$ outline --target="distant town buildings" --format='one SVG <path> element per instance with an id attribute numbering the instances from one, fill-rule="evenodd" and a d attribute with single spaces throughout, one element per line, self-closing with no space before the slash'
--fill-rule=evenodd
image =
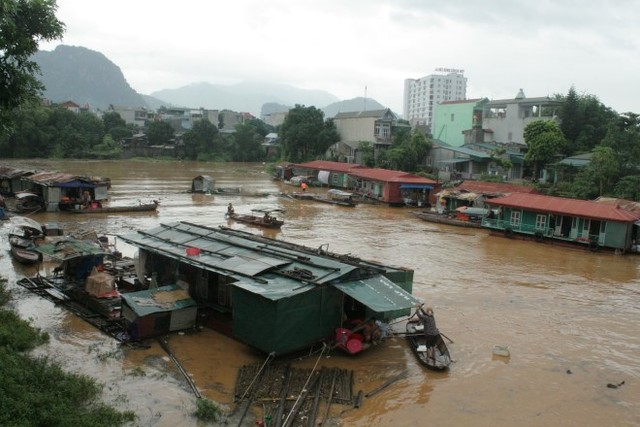
<path id="1" fill-rule="evenodd" d="M 435 106 L 439 103 L 445 101 L 451 101 L 464 100 L 466 97 L 466 89 L 467 79 L 464 75 L 464 70 L 444 68 L 436 68 L 436 73 L 417 79 L 406 79 L 404 86 L 403 111 L 403 118 L 411 123 L 412 127 L 418 126 L 432 128 Z"/>

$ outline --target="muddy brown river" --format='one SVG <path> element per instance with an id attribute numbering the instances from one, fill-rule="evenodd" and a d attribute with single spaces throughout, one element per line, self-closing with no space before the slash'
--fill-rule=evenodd
<path id="1" fill-rule="evenodd" d="M 363 205 L 351 209 L 272 196 L 265 198 L 188 194 L 192 178 L 204 173 L 215 177 L 217 187 L 241 187 L 247 191 L 294 191 L 293 187 L 273 181 L 263 165 L 133 161 L 4 161 L 9 165 L 112 178 L 111 203 L 134 203 L 156 199 L 161 202 L 157 213 L 128 213 L 108 215 L 38 214 L 31 216 L 39 222 L 58 222 L 66 232 L 89 230 L 114 234 L 150 228 L 160 223 L 184 220 L 212 226 L 224 225 L 312 247 L 328 244 L 330 251 L 415 269 L 414 293 L 434 308 L 439 329 L 453 341 L 448 345 L 454 361 L 447 373 L 428 372 L 418 363 L 402 337 L 395 337 L 353 358 L 334 352 L 318 361 L 319 366 L 337 366 L 355 371 L 354 393 L 370 391 L 406 370 L 409 374 L 367 399 L 356 410 L 334 405 L 333 415 L 344 426 L 554 426 L 640 426 L 640 256 L 597 253 L 487 235 L 487 231 L 427 223 L 413 216 L 410 209 Z M 139 426 L 205 426 L 191 416 L 197 398 L 157 343 L 146 349 L 121 348 L 119 344 L 72 314 L 14 284 L 17 279 L 35 274 L 37 269 L 13 263 L 8 253 L 7 225 L 0 226 L 3 249 L 0 255 L 1 271 L 14 292 L 15 306 L 20 314 L 51 335 L 50 343 L 36 350 L 36 354 L 49 355 L 69 370 L 88 374 L 104 384 L 104 398 L 119 409 L 135 411 Z M 237 371 L 242 365 L 264 362 L 265 356 L 211 330 L 169 337 L 169 345 L 202 394 L 230 410 L 234 408 L 233 395 Z M 239 224 L 228 224 L 223 215 L 230 201 L 239 214 L 258 206 L 286 208 L 285 224 L 280 231 L 264 231 Z M 317 357 L 295 359 L 296 367 L 314 367 Z M 493 355 L 494 345 L 508 346 L 510 358 Z M 260 412 L 248 414 L 243 425 L 256 425 Z M 134 249 L 117 242 L 118 250 L 133 257 Z"/>

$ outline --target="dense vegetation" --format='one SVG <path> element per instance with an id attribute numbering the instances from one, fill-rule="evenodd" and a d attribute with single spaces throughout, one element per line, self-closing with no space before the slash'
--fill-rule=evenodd
<path id="1" fill-rule="evenodd" d="M 134 421 L 135 415 L 130 412 L 120 412 L 98 401 L 103 387 L 89 377 L 65 372 L 60 366 L 44 357 L 31 357 L 26 352 L 47 341 L 49 336 L 34 328 L 27 322 L 21 319 L 12 311 L 4 307 L 10 298 L 5 281 L 0 278 L 0 379 L 0 425 L 41 426 L 119 426 Z"/>
<path id="2" fill-rule="evenodd" d="M 640 116 L 630 112 L 619 114 L 599 102 L 597 98 L 591 95 L 578 96 L 573 86 L 565 97 L 560 97 L 564 102 L 559 114 L 560 126 L 553 122 L 533 122 L 526 127 L 524 135 L 528 150 L 525 156 L 525 163 L 529 168 L 532 177 L 538 177 L 541 169 L 545 167 L 557 177 L 547 177 L 547 182 L 538 186 L 545 193 L 585 199 L 593 199 L 600 196 L 617 197 L 640 202 Z M 589 155 L 589 162 L 585 167 L 561 166 L 556 163 L 563 158 L 578 155 Z"/>

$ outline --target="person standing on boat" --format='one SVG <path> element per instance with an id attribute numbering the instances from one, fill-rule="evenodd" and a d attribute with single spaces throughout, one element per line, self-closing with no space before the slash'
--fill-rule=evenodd
<path id="1" fill-rule="evenodd" d="M 227 215 L 229 216 L 233 216 L 234 212 L 234 208 L 231 202 L 228 204 L 227 211 Z"/>
<path id="2" fill-rule="evenodd" d="M 437 327 L 432 307 L 427 307 L 426 310 L 422 308 L 424 305 L 416 305 L 417 310 L 416 313 L 424 327 L 425 343 L 427 350 L 427 355 L 435 360 L 435 353 L 434 348 L 437 342 L 440 333 Z"/>

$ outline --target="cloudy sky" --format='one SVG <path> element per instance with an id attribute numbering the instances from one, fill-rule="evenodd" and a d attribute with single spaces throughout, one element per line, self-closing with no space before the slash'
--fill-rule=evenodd
<path id="1" fill-rule="evenodd" d="M 539 0 L 535 1 L 493 0 L 482 2 L 475 0 L 436 1 L 432 0 L 236 0 L 225 2 L 186 0 L 171 2 L 143 0 L 112 0 L 108 1 L 58 0 L 57 16 L 67 27 L 62 41 L 40 45 L 42 50 L 51 50 L 59 44 L 85 47 L 102 53 L 119 67 L 130 85 L 139 93 L 148 94 L 158 90 L 178 88 L 193 83 L 231 84 L 243 81 L 264 81 L 327 91 L 344 100 L 366 95 L 401 114 L 404 79 L 425 77 L 440 67 L 462 69 L 468 79 L 467 98 L 513 98 L 521 87 L 529 98 L 564 93 L 573 85 L 578 93 L 594 95 L 616 111 L 640 113 L 638 91 L 640 74 L 640 0 L 618 0 L 614 2 L 595 0 Z"/>

